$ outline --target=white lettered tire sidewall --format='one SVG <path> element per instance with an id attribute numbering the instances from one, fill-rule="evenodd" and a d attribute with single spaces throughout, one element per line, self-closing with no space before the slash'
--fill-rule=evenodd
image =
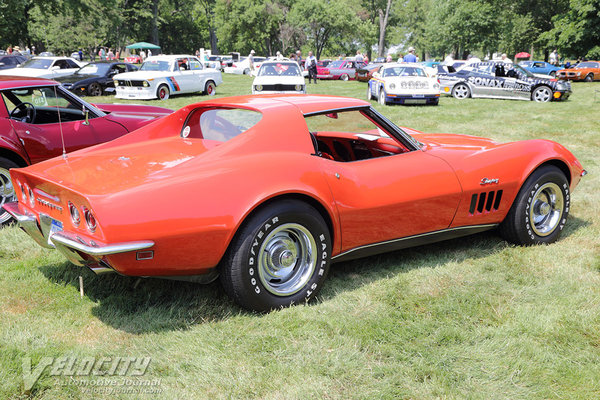
<path id="1" fill-rule="evenodd" d="M 540 168 L 532 173 L 522 187 L 514 203 L 505 220 L 502 224 L 507 226 L 501 226 L 501 231 L 507 240 L 511 242 L 524 245 L 547 244 L 555 242 L 559 238 L 561 233 L 565 226 L 570 209 L 570 191 L 569 184 L 564 174 L 561 170 L 554 166 L 547 165 Z M 562 194 L 562 211 L 554 228 L 547 233 L 543 235 L 538 234 L 532 225 L 531 215 L 535 197 L 539 194 L 539 189 L 546 185 L 559 190 L 558 197 Z"/>
<path id="2" fill-rule="evenodd" d="M 240 306 L 248 309 L 261 312 L 306 302 L 314 298 L 322 286 L 328 272 L 332 249 L 329 231 L 326 224 L 320 214 L 311 206 L 300 201 L 292 200 L 284 200 L 268 206 L 255 214 L 245 223 L 234 241 L 230 249 L 229 265 L 222 265 L 221 280 L 226 290 Z M 290 295 L 275 294 L 264 283 L 264 271 L 261 278 L 259 260 L 264 242 L 269 239 L 271 233 L 287 226 L 303 227 L 312 237 L 316 248 L 311 250 L 316 253 L 315 262 L 306 282 Z"/>

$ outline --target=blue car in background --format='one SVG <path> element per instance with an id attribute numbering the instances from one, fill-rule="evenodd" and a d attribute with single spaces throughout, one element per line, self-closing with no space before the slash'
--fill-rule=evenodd
<path id="1" fill-rule="evenodd" d="M 542 61 L 523 61 L 518 64 L 530 72 L 534 74 L 538 74 L 549 75 L 555 77 L 557 71 L 563 69 L 563 67 L 555 66 L 549 63 Z"/>

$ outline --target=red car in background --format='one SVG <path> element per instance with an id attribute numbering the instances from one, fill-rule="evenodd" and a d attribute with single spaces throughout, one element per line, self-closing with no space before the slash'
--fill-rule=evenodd
<path id="1" fill-rule="evenodd" d="M 93 106 L 62 87 L 58 82 L 46 79 L 6 76 L 0 78 L 0 90 L 2 106 L 0 108 L 0 205 L 14 200 L 14 189 L 10 182 L 9 169 L 33 164 L 63 154 L 63 141 L 66 153 L 112 140 L 147 124 L 158 118 L 173 113 L 169 109 L 151 106 L 102 104 Z M 10 221 L 10 215 L 3 210 L 0 213 L 0 224 Z"/>
<path id="2" fill-rule="evenodd" d="M 363 62 L 359 62 L 352 60 L 337 60 L 332 62 L 326 67 L 321 67 L 317 66 L 317 78 L 322 79 L 337 79 L 346 81 L 349 80 L 354 80 L 356 77 L 356 73 L 357 69 L 364 67 L 366 64 Z"/>
<path id="3" fill-rule="evenodd" d="M 365 66 L 357 70 L 356 78 L 358 81 L 367 82 L 372 78 L 374 73 L 379 71 L 382 64 L 380 63 L 373 63 Z"/>
<path id="4" fill-rule="evenodd" d="M 134 64 L 141 64 L 143 60 L 141 58 L 139 55 L 131 55 L 127 57 L 123 60 L 127 63 Z"/>

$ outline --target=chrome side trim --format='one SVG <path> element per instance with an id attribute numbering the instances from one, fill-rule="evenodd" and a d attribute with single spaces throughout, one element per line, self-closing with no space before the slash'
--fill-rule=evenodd
<path id="1" fill-rule="evenodd" d="M 57 232 L 52 235 L 50 239 L 56 246 L 60 245 L 93 256 L 100 256 L 135 251 L 148 248 L 154 246 L 154 242 L 149 240 L 145 241 L 126 242 L 103 246 L 97 246 L 97 247 L 84 244 L 68 235 L 63 232 Z"/>
<path id="2" fill-rule="evenodd" d="M 12 202 L 3 204 L 4 210 L 8 212 L 17 222 L 18 226 L 21 228 L 41 246 L 47 248 L 53 248 L 55 247 L 49 244 L 47 238 L 43 235 L 41 227 L 39 226 L 35 215 L 27 213 L 28 214 L 23 214 L 19 211 L 18 202 Z"/>
<path id="3" fill-rule="evenodd" d="M 481 232 L 495 228 L 499 224 L 486 224 L 484 225 L 477 225 L 452 228 L 410 236 L 361 246 L 351 249 L 332 257 L 333 262 L 345 261 L 364 257 L 405 248 L 418 246 L 445 240 L 447 240 Z"/>

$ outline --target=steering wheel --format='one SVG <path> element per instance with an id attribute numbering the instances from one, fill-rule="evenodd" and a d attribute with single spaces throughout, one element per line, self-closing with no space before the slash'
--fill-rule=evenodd
<path id="1" fill-rule="evenodd" d="M 26 102 L 22 102 L 13 109 L 10 114 L 10 118 L 16 119 L 22 122 L 31 123 L 35 120 L 36 115 L 36 111 L 35 107 L 32 103 Z M 17 110 L 21 111 L 19 110 L 24 109 L 25 115 L 21 117 L 16 115 L 18 114 Z"/>

